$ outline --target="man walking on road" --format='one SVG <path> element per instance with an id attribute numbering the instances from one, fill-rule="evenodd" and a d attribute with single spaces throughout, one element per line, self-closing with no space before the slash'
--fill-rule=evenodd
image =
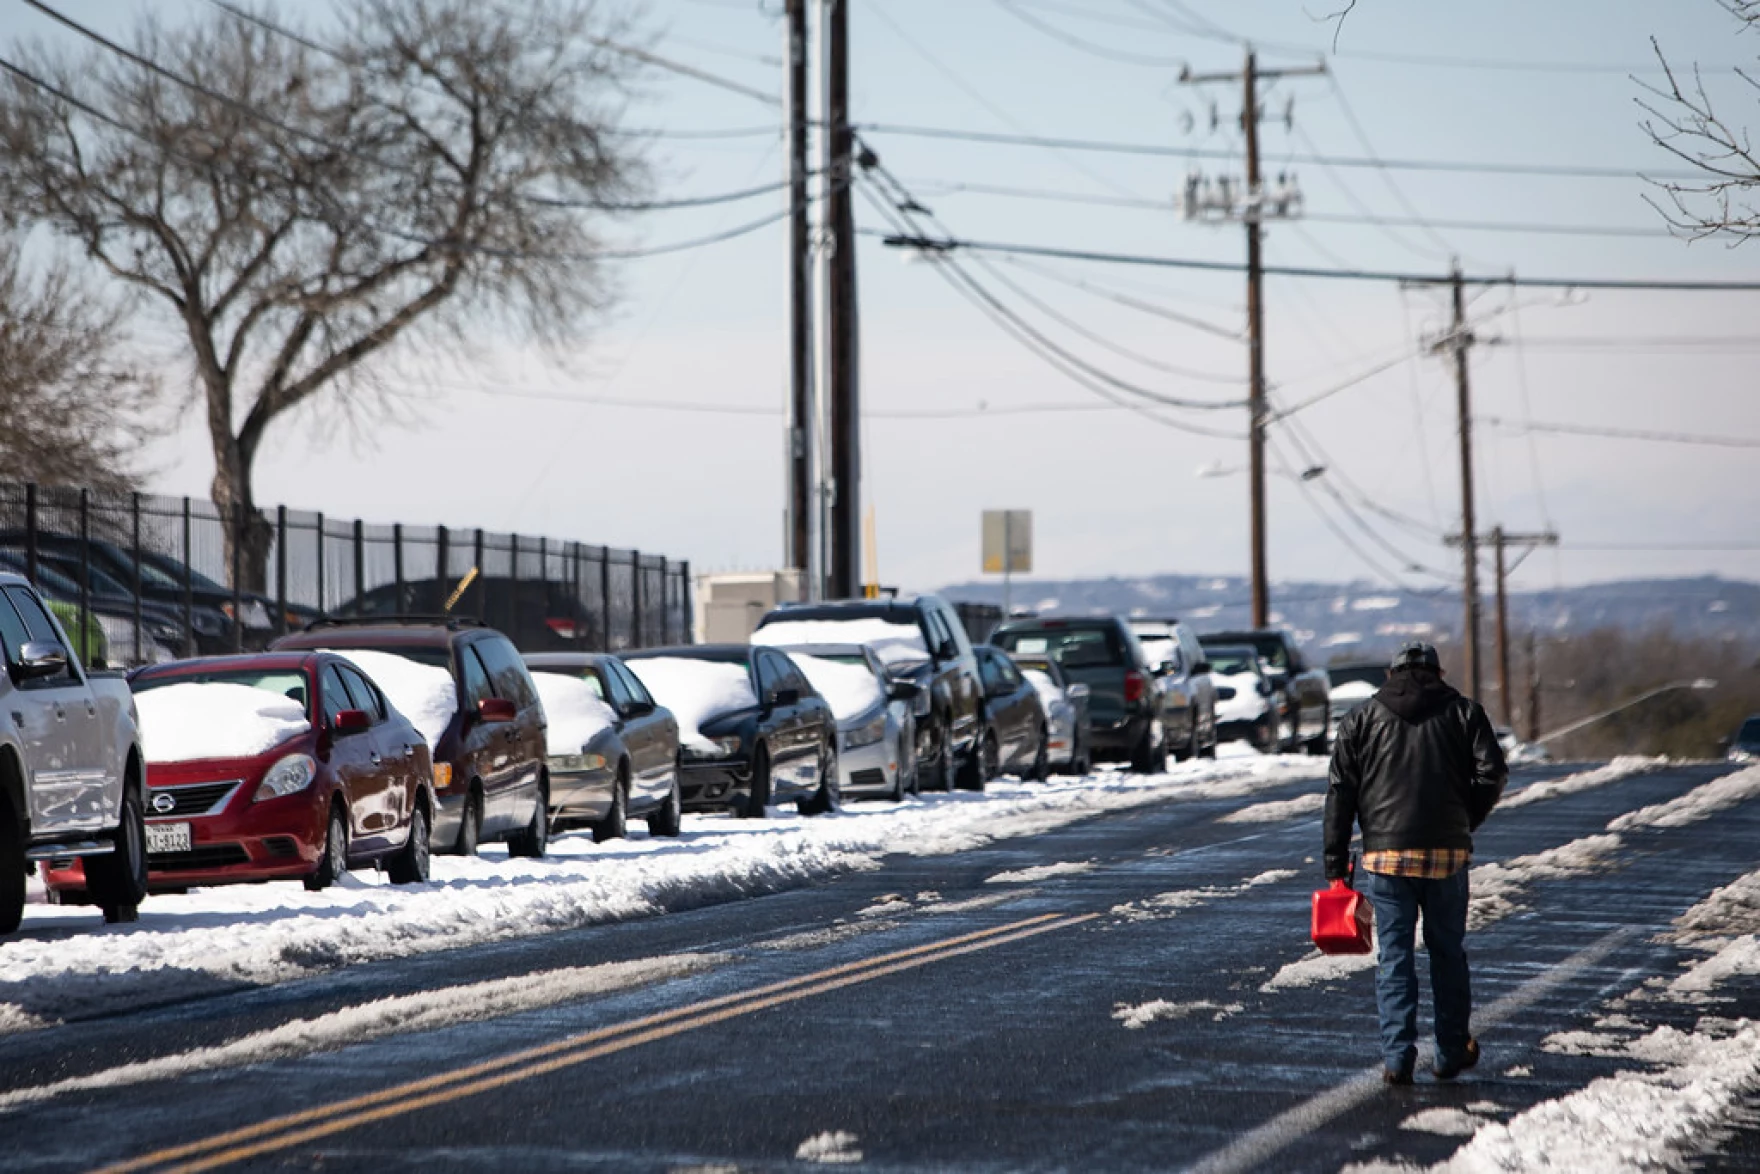
<path id="1" fill-rule="evenodd" d="M 1394 657 L 1387 681 L 1373 699 L 1346 718 L 1337 731 L 1324 814 L 1324 861 L 1327 880 L 1349 877 L 1353 824 L 1361 823 L 1368 896 L 1375 912 L 1379 941 L 1377 992 L 1385 1082 L 1411 1085 L 1416 1059 L 1418 985 L 1414 936 L 1420 911 L 1430 967 L 1436 1039 L 1435 1078 L 1449 1081 L 1479 1061 L 1479 1044 L 1471 1035 L 1471 985 L 1465 943 L 1472 836 L 1497 803 L 1507 780 L 1507 765 L 1484 709 L 1443 682 L 1437 651 L 1427 643 L 1410 643 Z"/>

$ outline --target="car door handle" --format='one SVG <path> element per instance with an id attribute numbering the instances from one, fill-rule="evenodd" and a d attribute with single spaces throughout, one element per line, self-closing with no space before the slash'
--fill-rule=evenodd
<path id="1" fill-rule="evenodd" d="M 95 717 L 96 715 L 96 707 L 94 702 L 88 699 L 85 704 L 88 716 Z"/>
<path id="2" fill-rule="evenodd" d="M 59 721 L 65 721 L 66 717 L 65 707 L 58 703 L 54 707 L 55 718 Z"/>
<path id="3" fill-rule="evenodd" d="M 380 765 L 382 761 L 381 756 L 376 752 L 372 752 L 370 755 L 370 761 L 375 765 Z"/>

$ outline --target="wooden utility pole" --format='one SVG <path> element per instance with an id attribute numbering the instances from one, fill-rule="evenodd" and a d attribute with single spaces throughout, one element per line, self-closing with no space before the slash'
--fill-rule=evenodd
<path id="1" fill-rule="evenodd" d="M 1523 557 L 1541 547 L 1558 545 L 1558 535 L 1552 532 L 1525 534 L 1507 532 L 1499 525 L 1488 534 L 1477 537 L 1475 545 L 1493 546 L 1495 571 L 1497 664 L 1500 705 L 1504 725 L 1514 728 L 1514 697 L 1511 683 L 1507 596 L 1507 576 L 1515 567 L 1508 563 L 1506 551 L 1512 547 L 1524 549 Z M 1467 546 L 1462 535 L 1448 535 L 1447 542 Z M 1475 677 L 1475 695 L 1478 683 Z M 1531 697 L 1530 706 L 1536 702 Z"/>
<path id="2" fill-rule="evenodd" d="M 1241 207 L 1222 209 L 1227 216 L 1241 219 L 1246 229 L 1247 299 L 1250 516 L 1250 550 L 1253 626 L 1266 628 L 1270 621 L 1268 574 L 1265 469 L 1265 429 L 1268 418 L 1264 364 L 1262 277 L 1262 220 L 1268 215 L 1289 215 L 1287 208 L 1273 212 L 1268 209 L 1260 168 L 1258 82 L 1292 76 L 1325 74 L 1325 66 L 1262 70 L 1257 67 L 1256 56 L 1249 48 L 1241 74 L 1196 74 L 1184 69 L 1180 81 L 1190 83 L 1241 81 L 1243 88 L 1242 123 L 1246 154 L 1245 199 Z"/>
<path id="3" fill-rule="evenodd" d="M 1538 642 L 1534 632 L 1531 628 L 1527 634 L 1528 669 L 1527 742 L 1537 742 L 1541 735 L 1541 678 L 1538 658 L 1539 650 Z"/>
<path id="4" fill-rule="evenodd" d="M 788 437 L 788 497 L 787 560 L 802 576 L 803 587 L 810 562 L 813 501 L 812 464 L 814 356 L 812 322 L 812 242 L 808 193 L 809 119 L 807 41 L 809 0 L 786 0 L 786 54 L 788 81 L 785 108 L 788 121 L 790 224 L 790 405 Z"/>
<path id="5" fill-rule="evenodd" d="M 825 547 L 825 591 L 832 598 L 854 597 L 860 581 L 861 522 L 858 345 L 854 226 L 851 189 L 854 138 L 849 122 L 849 58 L 848 19 L 850 0 L 825 0 L 825 149 L 823 165 L 827 181 L 824 209 L 827 250 L 824 295 L 826 299 L 826 422 L 829 449 Z"/>

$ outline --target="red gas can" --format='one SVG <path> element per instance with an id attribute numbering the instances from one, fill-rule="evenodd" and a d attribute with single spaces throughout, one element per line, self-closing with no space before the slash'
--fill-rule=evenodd
<path id="1" fill-rule="evenodd" d="M 1314 892 L 1312 898 L 1311 937 L 1316 947 L 1324 954 L 1363 954 L 1372 951 L 1373 910 L 1369 899 L 1354 890 L 1342 879 L 1334 879 L 1329 888 Z"/>

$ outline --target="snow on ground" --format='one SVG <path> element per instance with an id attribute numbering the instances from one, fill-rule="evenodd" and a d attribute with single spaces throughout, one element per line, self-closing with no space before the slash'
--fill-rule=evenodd
<path id="1" fill-rule="evenodd" d="M 596 845 L 585 834 L 559 837 L 544 860 L 508 859 L 497 845 L 481 858 L 437 857 L 427 886 L 390 886 L 376 873 L 349 874 L 340 885 L 314 895 L 293 882 L 220 887 L 149 898 L 137 923 L 102 927 L 94 910 L 31 904 L 21 934 L 0 944 L 0 1034 L 85 1012 L 147 1003 L 229 984 L 265 985 L 374 959 L 403 957 L 641 916 L 797 886 L 848 872 L 876 868 L 887 854 L 942 855 L 1051 830 L 1100 813 L 1160 803 L 1237 798 L 1319 776 L 1325 761 L 1300 756 L 1254 757 L 1181 764 L 1164 775 L 1140 776 L 1114 771 L 1044 783 L 998 782 L 982 793 L 923 796 L 898 805 L 854 805 L 847 813 L 807 819 L 786 813 L 761 822 L 692 814 L 678 839 L 635 837 Z M 877 907 L 880 914 L 953 912 L 956 904 L 929 894 Z M 1013 889 L 975 900 L 1008 900 Z"/>
<path id="2" fill-rule="evenodd" d="M 1229 823 L 1254 823 L 1277 822 L 1319 813 L 1323 810 L 1325 802 L 1324 791 L 1291 799 L 1251 805 L 1221 817 L 1220 822 Z"/>
<path id="3" fill-rule="evenodd" d="M 616 715 L 584 678 L 565 673 L 536 671 L 531 674 L 546 716 L 547 753 L 551 756 L 579 755 L 594 738 L 615 725 Z"/>
<path id="4" fill-rule="evenodd" d="M 1692 945 L 1711 939 L 1723 939 L 1738 935 L 1760 933 L 1760 870 L 1744 875 L 1730 884 L 1716 890 L 1676 919 L 1671 939 L 1683 944 Z"/>
<path id="5" fill-rule="evenodd" d="M 189 1075 L 308 1055 L 385 1037 L 482 1021 L 700 972 L 726 960 L 724 955 L 687 954 L 545 971 L 379 999 L 307 1019 L 298 1019 L 215 1046 L 162 1056 L 49 1083 L 0 1092 L 0 1113 L 72 1093 L 150 1083 Z"/>
<path id="6" fill-rule="evenodd" d="M 1112 1013 L 1112 1018 L 1119 1021 L 1127 1030 L 1141 1030 L 1154 1021 L 1183 1019 L 1198 1014 L 1209 1014 L 1214 1021 L 1220 1021 L 1243 1010 L 1243 1004 L 1221 1004 L 1205 1000 L 1177 1003 L 1164 1000 L 1154 1000 L 1138 1005 L 1119 1004 Z"/>
<path id="7" fill-rule="evenodd" d="M 1667 757 L 1621 756 L 1599 768 L 1554 779 L 1536 782 L 1506 794 L 1499 804 L 1500 811 L 1516 808 L 1529 804 L 1589 790 L 1636 775 L 1664 768 L 1668 763 Z"/>
<path id="8" fill-rule="evenodd" d="M 356 665 L 383 691 L 393 706 L 413 724 L 432 748 L 436 747 L 457 710 L 457 684 L 448 670 L 393 653 L 363 649 L 331 649 L 330 651 Z"/>
<path id="9" fill-rule="evenodd" d="M 226 682 L 182 682 L 145 690 L 136 695 L 143 749 L 150 763 L 171 763 L 206 759 L 255 757 L 312 728 L 303 705 L 282 694 L 252 686 Z"/>
<path id="10" fill-rule="evenodd" d="M 864 644 L 872 647 L 885 663 L 928 660 L 928 652 L 921 631 L 915 624 L 894 623 L 875 616 L 840 620 L 793 620 L 767 624 L 750 637 L 753 644 L 776 646 L 824 644 Z"/>
<path id="11" fill-rule="evenodd" d="M 672 712 L 678 723 L 680 743 L 706 749 L 714 749 L 699 729 L 702 724 L 715 716 L 758 705 L 758 700 L 752 689 L 749 670 L 744 664 L 677 657 L 655 657 L 630 660 L 627 665 L 660 704 Z"/>
<path id="12" fill-rule="evenodd" d="M 1158 920 L 1173 917 L 1183 910 L 1200 907 L 1216 900 L 1238 896 L 1262 885 L 1277 883 L 1300 875 L 1296 870 L 1271 870 L 1232 886 L 1212 886 L 1199 889 L 1170 891 L 1137 901 L 1121 904 L 1113 907 L 1111 913 L 1128 921 Z"/>
<path id="13" fill-rule="evenodd" d="M 986 879 L 985 884 L 1030 884 L 1056 877 L 1084 873 L 1096 867 L 1090 862 L 1062 862 L 999 873 Z"/>
<path id="14" fill-rule="evenodd" d="M 849 1132 L 837 1131 L 817 1134 L 803 1141 L 797 1148 L 795 1160 L 820 1164 L 859 1164 L 863 1159 L 862 1151 L 856 1148 L 859 1138 Z"/>
<path id="15" fill-rule="evenodd" d="M 1431 1133 L 1446 1136 L 1471 1137 L 1483 1123 L 1485 1119 L 1465 1109 L 1438 1107 L 1420 1111 L 1401 1122 L 1401 1130 Z"/>
<path id="16" fill-rule="evenodd" d="M 884 702 L 884 694 L 874 672 L 865 662 L 851 664 L 834 661 L 800 652 L 794 652 L 789 655 L 803 672 L 814 689 L 823 696 L 838 721 L 854 718 L 878 708 Z"/>
<path id="17" fill-rule="evenodd" d="M 1618 832 L 1647 828 L 1679 828 L 1701 820 L 1760 794 L 1760 765 L 1732 773 L 1696 788 L 1672 800 L 1620 816 L 1607 825 L 1609 831 Z"/>

